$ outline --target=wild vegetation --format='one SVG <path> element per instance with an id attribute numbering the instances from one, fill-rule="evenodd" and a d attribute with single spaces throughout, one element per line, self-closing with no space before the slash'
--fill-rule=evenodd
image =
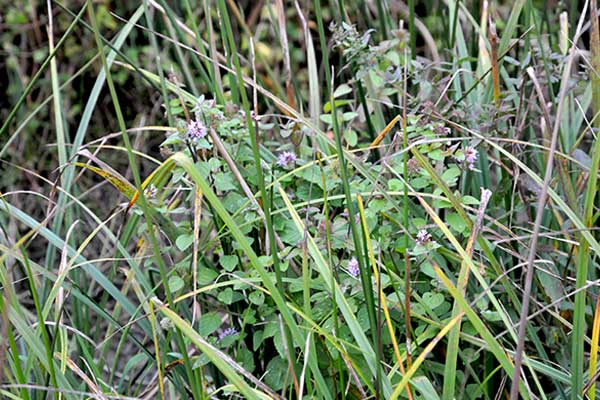
<path id="1" fill-rule="evenodd" d="M 240 0 L 0 2 L 0 89 L 0 397 L 4 399 L 268 399 L 596 399 L 600 329 L 598 199 L 600 83 L 600 33 L 596 1 L 378 0 L 360 1 Z"/>

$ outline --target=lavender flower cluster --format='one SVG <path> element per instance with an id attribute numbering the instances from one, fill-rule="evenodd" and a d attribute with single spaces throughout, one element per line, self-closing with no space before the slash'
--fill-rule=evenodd
<path id="1" fill-rule="evenodd" d="M 349 261 L 347 267 L 347 273 L 352 276 L 352 277 L 357 278 L 360 273 L 360 269 L 358 261 L 355 257 L 352 257 Z"/>
<path id="2" fill-rule="evenodd" d="M 463 151 L 465 157 L 465 161 L 469 170 L 474 170 L 475 166 L 474 165 L 478 158 L 478 152 L 475 148 L 471 147 L 466 147 Z"/>
<path id="3" fill-rule="evenodd" d="M 431 240 L 432 236 L 424 229 L 420 229 L 422 230 L 419 230 L 416 236 L 416 244 L 419 246 L 423 246 L 425 245 Z"/>
<path id="4" fill-rule="evenodd" d="M 280 153 L 278 157 L 277 165 L 283 168 L 295 164 L 297 158 L 295 154 L 295 153 L 289 151 L 285 151 L 281 153 Z"/>
<path id="5" fill-rule="evenodd" d="M 189 140 L 196 143 L 199 139 L 204 138 L 207 134 L 207 130 L 204 124 L 200 120 L 196 119 L 195 120 L 189 121 L 186 128 L 186 134 Z"/>
<path id="6" fill-rule="evenodd" d="M 230 327 L 225 329 L 219 334 L 218 339 L 219 342 L 226 338 L 227 337 L 235 335 L 238 333 L 236 329 L 232 327 Z"/>

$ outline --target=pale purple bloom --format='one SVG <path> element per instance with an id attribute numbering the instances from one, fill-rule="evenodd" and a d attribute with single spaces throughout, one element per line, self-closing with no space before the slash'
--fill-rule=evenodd
<path id="1" fill-rule="evenodd" d="M 227 337 L 235 335 L 238 333 L 236 329 L 232 327 L 229 327 L 221 332 L 218 337 L 218 341 L 220 342 L 221 341 Z"/>
<path id="2" fill-rule="evenodd" d="M 285 151 L 281 153 L 280 153 L 278 157 L 277 165 L 280 167 L 287 167 L 296 162 L 297 158 L 295 154 L 295 153 L 289 151 Z"/>
<path id="3" fill-rule="evenodd" d="M 193 142 L 195 142 L 204 137 L 208 134 L 206 128 L 202 122 L 196 119 L 188 122 L 186 129 L 186 133 L 188 138 Z"/>
<path id="4" fill-rule="evenodd" d="M 446 136 L 450 134 L 451 132 L 450 128 L 443 126 L 445 125 L 439 124 L 435 126 L 434 131 L 437 134 L 441 136 Z"/>
<path id="5" fill-rule="evenodd" d="M 474 165 L 478 158 L 478 152 L 475 148 L 471 147 L 468 147 L 463 150 L 465 157 L 465 162 L 466 162 L 469 169 L 469 170 L 473 170 L 474 169 Z"/>
<path id="6" fill-rule="evenodd" d="M 144 190 L 144 194 L 146 198 L 152 199 L 156 197 L 158 191 L 155 185 L 153 184 L 150 185 L 150 186 L 145 189 Z"/>
<path id="7" fill-rule="evenodd" d="M 430 234 L 424 229 L 420 229 L 422 230 L 419 230 L 416 236 L 416 244 L 419 246 L 423 246 L 427 244 L 431 239 L 432 238 Z"/>
<path id="8" fill-rule="evenodd" d="M 355 278 L 357 278 L 360 272 L 359 264 L 357 258 L 353 257 L 348 261 L 347 272 L 348 274 Z"/>
<path id="9" fill-rule="evenodd" d="M 409 174 L 411 174 L 418 173 L 421 169 L 420 165 L 418 161 L 418 160 L 413 157 L 414 158 L 410 158 L 407 162 L 407 169 Z"/>

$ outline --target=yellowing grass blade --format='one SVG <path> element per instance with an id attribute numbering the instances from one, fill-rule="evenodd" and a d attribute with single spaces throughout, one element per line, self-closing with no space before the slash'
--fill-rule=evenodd
<path id="1" fill-rule="evenodd" d="M 74 165 L 87 169 L 95 173 L 103 178 L 113 185 L 113 186 L 129 199 L 133 198 L 136 192 L 135 187 L 121 176 L 116 174 L 115 172 L 106 170 L 80 162 L 75 162 Z"/>
<path id="2" fill-rule="evenodd" d="M 142 184 L 142 190 L 152 184 L 158 187 L 162 186 L 166 179 L 174 168 L 176 164 L 170 159 L 163 163 L 158 167 L 146 178 Z M 129 203 L 127 209 L 128 210 L 133 206 L 139 197 L 139 192 L 136 190 Z"/>
<path id="3" fill-rule="evenodd" d="M 595 313 L 592 330 L 592 340 L 590 352 L 590 362 L 589 366 L 590 382 L 593 382 L 597 367 L 598 353 L 598 348 L 600 336 L 600 297 L 597 299 Z M 596 383 L 591 384 L 588 396 L 590 400 L 595 400 L 595 389 Z"/>
<path id="4" fill-rule="evenodd" d="M 245 398 L 250 399 L 261 399 L 265 393 L 269 394 L 271 398 L 279 399 L 280 396 L 244 369 L 226 354 L 209 343 L 187 322 L 161 302 L 158 298 L 154 297 L 151 300 L 162 314 L 173 322 L 181 331 L 202 353 L 206 355 L 211 362 L 226 376 L 230 383 L 234 385 Z M 254 389 L 246 382 L 244 378 L 251 380 L 254 384 L 265 392 L 261 394 L 258 390 Z"/>
<path id="5" fill-rule="evenodd" d="M 392 119 L 392 120 L 378 135 L 373 141 L 370 146 L 370 148 L 373 148 L 379 145 L 381 142 L 388 134 L 397 122 L 400 120 L 401 116 L 397 115 L 396 117 Z"/>

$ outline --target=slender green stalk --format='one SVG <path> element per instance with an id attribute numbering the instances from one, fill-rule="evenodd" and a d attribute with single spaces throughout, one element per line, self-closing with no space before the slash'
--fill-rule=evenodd
<path id="1" fill-rule="evenodd" d="M 451 9 L 452 11 L 453 9 L 452 18 L 452 23 L 449 25 L 451 30 L 450 35 L 450 47 L 453 48 L 455 44 L 455 42 L 458 20 L 458 16 L 460 5 L 460 0 L 456 0 L 453 5 Z"/>
<path id="2" fill-rule="evenodd" d="M 339 268 L 335 268 L 332 255 L 332 241 L 330 217 L 330 210 L 328 201 L 327 186 L 327 182 L 321 158 L 320 153 L 316 154 L 321 174 L 321 179 L 323 190 L 323 203 L 325 231 L 327 248 L 328 263 L 332 270 L 331 272 L 333 277 L 331 285 L 332 301 L 333 307 L 332 314 L 334 330 L 334 335 L 337 335 L 340 331 L 340 324 L 338 312 L 338 308 L 335 289 L 335 280 L 339 281 Z M 344 366 L 340 355 L 338 358 L 337 368 L 340 387 L 345 387 Z M 345 400 L 346 394 L 343 389 L 341 392 L 341 399 Z"/>
<path id="3" fill-rule="evenodd" d="M 46 322 L 43 316 L 42 309 L 36 286 L 35 278 L 30 267 L 29 260 L 25 253 L 22 250 L 22 259 L 27 275 L 30 293 L 33 300 L 38 320 L 39 329 L 41 333 L 44 346 L 46 353 L 48 368 L 48 372 L 53 388 L 59 388 L 55 369 L 53 353 L 54 355 L 54 342 L 51 338 L 49 332 Z M 54 392 L 54 398 L 59 400 L 59 396 L 58 392 Z"/>
<path id="4" fill-rule="evenodd" d="M 156 38 L 156 35 L 151 33 L 149 36 L 150 42 L 154 51 L 154 57 L 156 66 L 160 80 L 160 84 L 161 94 L 164 104 L 166 104 L 166 113 L 168 121 L 170 126 L 174 126 L 175 122 L 173 117 L 168 94 L 167 95 L 166 82 L 162 65 L 161 55 Z M 153 18 L 148 7 L 148 2 L 144 0 L 144 13 L 146 21 L 151 32 L 154 31 L 153 22 Z"/>
<path id="5" fill-rule="evenodd" d="M 322 59 L 323 65 L 323 69 L 325 76 L 325 84 L 327 89 L 327 93 L 332 93 L 332 86 L 331 73 L 329 61 L 329 55 L 327 43 L 325 36 L 325 32 L 323 23 L 323 19 L 321 7 L 321 0 L 314 0 L 315 12 L 315 18 L 317 21 L 318 30 L 319 34 L 319 41 L 321 49 Z"/>
<path id="6" fill-rule="evenodd" d="M 583 390 L 584 376 L 584 339 L 586 332 L 586 291 L 581 289 L 585 287 L 588 276 L 588 271 L 590 256 L 590 242 L 581 237 L 577 257 L 577 264 L 575 305 L 573 321 L 572 344 L 571 350 L 572 356 L 572 362 L 571 367 L 572 371 L 571 398 L 575 400 L 580 398 Z M 590 72 L 592 84 L 593 108 L 594 115 L 600 114 L 600 80 L 597 75 L 600 70 L 600 30 L 598 22 L 597 5 L 593 0 L 590 4 L 590 11 L 592 26 L 590 38 L 591 44 L 593 70 Z M 597 196 L 597 188 L 598 172 L 600 165 L 600 139 L 596 138 L 595 142 L 592 148 L 592 160 L 585 194 L 582 221 L 586 229 L 590 229 L 594 226 L 592 221 L 595 200 Z M 595 117 L 595 127 L 600 128 L 600 118 Z"/>
<path id="7" fill-rule="evenodd" d="M 194 33 L 196 41 L 196 48 L 204 57 L 204 67 L 208 74 L 208 75 L 205 79 L 211 88 L 211 90 L 220 104 L 224 104 L 225 102 L 222 91 L 218 87 L 214 62 L 210 62 L 206 56 L 206 51 L 202 43 L 200 33 L 196 22 L 196 18 L 192 11 L 189 0 L 185 0 L 183 1 L 188 18 L 191 22 L 192 29 Z M 212 21 L 210 13 L 205 13 L 207 28 L 210 27 Z M 211 29 L 208 29 L 209 42 L 212 34 Z M 204 7 L 209 7 L 206 3 Z"/>
<path id="8" fill-rule="evenodd" d="M 382 39 L 385 40 L 388 38 L 387 18 L 387 14 L 383 0 L 377 0 L 376 2 L 379 22 L 381 31 L 380 34 Z M 409 0 L 410 5 L 414 0 Z"/>
<path id="9" fill-rule="evenodd" d="M 128 136 L 125 122 L 116 91 L 108 65 L 102 49 L 102 43 L 94 9 L 91 0 L 87 0 L 88 8 L 88 12 L 97 46 L 101 53 L 101 58 L 113 104 L 126 149 L 129 163 L 137 191 L 140 195 L 138 201 L 143 211 L 146 222 L 147 230 L 154 254 L 154 258 L 159 268 L 162 282 L 165 289 L 165 294 L 169 305 L 173 304 L 172 294 L 168 285 L 168 277 L 154 230 L 148 204 L 145 198 L 144 191 L 141 184 L 141 180 Z M 201 388 L 197 382 L 195 382 L 195 377 L 183 339 L 181 332 L 177 330 L 176 335 L 177 343 L 184 360 L 185 369 L 194 398 L 201 398 L 200 390 Z"/>
<path id="10" fill-rule="evenodd" d="M 408 185 L 405 184 L 403 189 L 403 221 L 405 230 L 404 233 L 404 262 L 405 266 L 404 277 L 405 290 L 404 291 L 405 301 L 404 308 L 405 316 L 404 320 L 405 324 L 405 335 L 407 358 L 407 367 L 410 368 L 412 361 L 411 348 L 412 338 L 411 315 L 411 261 L 409 251 L 409 246 L 410 238 L 408 230 L 409 224 L 409 220 Z M 408 149 L 408 117 L 407 113 L 408 83 L 408 69 L 409 59 L 406 50 L 404 56 L 404 77 L 403 81 L 404 87 L 402 98 L 402 143 L 404 149 Z M 406 183 L 408 180 L 408 151 L 403 152 L 403 175 Z M 410 57 L 414 57 L 414 52 Z M 411 389 L 409 388 L 409 394 Z"/>
<path id="11" fill-rule="evenodd" d="M 27 380 L 24 374 L 21 360 L 19 356 L 19 350 L 16 343 L 12 325 L 9 321 L 9 315 L 11 304 L 9 296 L 14 299 L 14 292 L 7 278 L 8 278 L 7 272 L 4 263 L 0 261 L 0 271 L 1 277 L 0 282 L 3 286 L 3 292 L 0 296 L 0 309 L 3 319 L 3 330 L 6 334 L 6 338 L 3 339 L 8 341 L 8 345 L 13 360 L 12 363 L 14 366 L 14 373 L 18 384 L 23 385 L 27 385 Z M 29 394 L 26 388 L 22 387 L 19 392 L 22 399 L 26 400 L 30 399 Z M 5 352 L 5 361 L 8 361 L 8 351 Z M 0 374 L 4 378 L 4 370 Z"/>
<path id="12" fill-rule="evenodd" d="M 363 293 L 364 293 L 372 340 L 376 342 L 377 327 L 375 315 L 375 307 L 372 288 L 371 276 L 368 270 L 362 250 L 362 243 L 356 222 L 355 217 L 357 215 L 352 198 L 349 182 L 349 178 L 343 149 L 341 136 L 333 92 L 330 93 L 331 115 L 333 123 L 333 129 L 338 157 L 340 171 L 345 198 L 345 205 L 348 211 L 348 220 L 354 244 L 354 250 L 359 266 Z"/>

